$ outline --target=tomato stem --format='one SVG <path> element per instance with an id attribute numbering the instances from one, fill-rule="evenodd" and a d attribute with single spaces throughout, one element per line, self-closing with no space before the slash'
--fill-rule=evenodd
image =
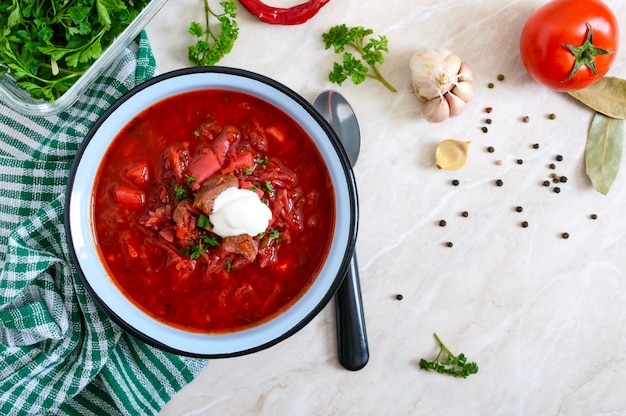
<path id="1" fill-rule="evenodd" d="M 595 58 L 600 55 L 614 54 L 614 51 L 605 50 L 597 47 L 593 44 L 593 30 L 591 25 L 587 22 L 586 23 L 588 30 L 586 38 L 583 44 L 579 46 L 575 46 L 570 44 L 562 44 L 571 51 L 575 58 L 574 66 L 568 77 L 561 82 L 566 82 L 573 78 L 581 67 L 586 66 L 592 71 L 595 76 L 597 72 L 595 64 Z"/>

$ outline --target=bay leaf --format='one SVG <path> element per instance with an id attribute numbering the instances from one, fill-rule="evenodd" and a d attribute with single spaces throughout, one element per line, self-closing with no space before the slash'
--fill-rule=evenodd
<path id="1" fill-rule="evenodd" d="M 610 117 L 621 119 L 626 119 L 626 80 L 614 77 L 604 77 L 599 81 L 583 89 L 569 92 L 568 94 L 594 110 Z"/>
<path id="2" fill-rule="evenodd" d="M 607 195 L 613 182 L 617 176 L 620 167 L 623 147 L 624 129 L 624 121 L 619 119 L 609 117 L 601 113 L 596 112 L 593 118 L 589 130 L 585 150 L 585 156 L 586 172 L 596 190 L 602 194 Z"/>

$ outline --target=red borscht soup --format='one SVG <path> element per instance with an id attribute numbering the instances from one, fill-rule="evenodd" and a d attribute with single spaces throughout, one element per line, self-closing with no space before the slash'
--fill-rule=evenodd
<path id="1" fill-rule="evenodd" d="M 173 96 L 155 104 L 138 115 L 114 139 L 100 165 L 92 198 L 94 231 L 101 259 L 116 284 L 134 304 L 160 321 L 188 331 L 213 333 L 236 331 L 261 323 L 292 305 L 309 287 L 322 267 L 329 250 L 335 218 L 333 190 L 328 171 L 314 143 L 294 120 L 273 105 L 244 93 L 220 90 L 200 90 Z M 272 213 L 267 229 L 256 236 L 244 235 L 221 237 L 213 232 L 208 210 L 222 190 L 233 186 L 256 194 Z"/>

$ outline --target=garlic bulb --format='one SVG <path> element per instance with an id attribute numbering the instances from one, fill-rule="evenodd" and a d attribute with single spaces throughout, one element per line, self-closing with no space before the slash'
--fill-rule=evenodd
<path id="1" fill-rule="evenodd" d="M 464 166 L 466 164 L 470 141 L 461 141 L 453 139 L 447 139 L 441 142 L 440 142 L 436 149 L 436 164 L 439 169 L 456 170 Z"/>
<path id="2" fill-rule="evenodd" d="M 422 112 L 422 116 L 431 122 L 441 122 L 451 117 L 455 117 L 464 111 L 467 103 L 472 99 L 474 90 L 473 81 L 473 72 L 467 63 L 463 62 L 459 56 L 444 48 L 421 50 L 414 54 L 409 63 L 412 77 L 412 89 L 415 94 L 424 104 Z"/>

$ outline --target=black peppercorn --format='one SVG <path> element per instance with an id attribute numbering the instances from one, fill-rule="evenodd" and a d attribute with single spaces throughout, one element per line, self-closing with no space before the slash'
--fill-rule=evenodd
<path id="1" fill-rule="evenodd" d="M 523 221 L 521 224 L 521 225 L 523 228 L 527 228 L 529 224 L 528 223 L 527 221 Z"/>
<path id="2" fill-rule="evenodd" d="M 533 148 L 535 149 L 539 149 L 540 145 L 538 143 L 534 143 L 536 144 L 533 144 Z"/>
<path id="3" fill-rule="evenodd" d="M 482 128 L 483 133 L 487 133 L 488 132 L 488 128 L 484 126 Z"/>
<path id="4" fill-rule="evenodd" d="M 503 81 L 505 78 L 506 77 L 502 74 L 499 74 L 497 77 L 497 78 L 499 81 Z"/>
<path id="5" fill-rule="evenodd" d="M 488 124 L 492 124 L 492 119 L 489 118 L 485 120 L 485 123 Z"/>
<path id="6" fill-rule="evenodd" d="M 440 220 L 439 225 L 439 226 L 444 227 L 448 224 L 447 223 L 445 220 Z"/>
<path id="7" fill-rule="evenodd" d="M 503 181 L 501 179 L 497 179 L 495 183 L 496 185 L 500 187 L 501 186 L 503 186 Z"/>
<path id="8" fill-rule="evenodd" d="M 516 209 L 517 212 L 520 213 L 523 211 L 523 207 L 521 206 L 517 206 Z"/>
<path id="9" fill-rule="evenodd" d="M 559 181 L 562 183 L 566 183 L 568 179 L 566 176 L 560 176 Z"/>
<path id="10" fill-rule="evenodd" d="M 563 233 L 562 234 L 562 238 L 564 239 L 568 239 L 569 237 L 569 233 L 565 232 Z"/>
<path id="11" fill-rule="evenodd" d="M 453 243 L 451 242 L 447 242 L 446 245 L 448 247 L 453 247 Z"/>
<path id="12" fill-rule="evenodd" d="M 591 219 L 596 220 L 598 218 L 597 214 L 592 214 L 590 217 Z"/>
<path id="13" fill-rule="evenodd" d="M 555 187 L 554 190 L 555 193 L 560 193 L 561 189 L 559 187 Z"/>
<path id="14" fill-rule="evenodd" d="M 553 163 L 552 162 L 549 166 L 550 169 L 556 169 L 556 165 Z"/>
<path id="15" fill-rule="evenodd" d="M 561 155 L 557 155 L 556 158 L 557 161 L 563 161 L 563 156 Z"/>
<path id="16" fill-rule="evenodd" d="M 401 294 L 397 294 L 396 297 L 396 299 L 400 301 L 403 300 L 403 295 Z"/>
<path id="17" fill-rule="evenodd" d="M 547 187 L 550 186 L 550 181 L 547 180 L 543 182 L 543 186 Z"/>
<path id="18" fill-rule="evenodd" d="M 469 212 L 468 211 L 464 211 L 460 214 L 464 217 L 468 217 L 469 216 Z"/>
<path id="19" fill-rule="evenodd" d="M 488 88 L 494 88 L 494 83 L 488 83 Z"/>
<path id="20" fill-rule="evenodd" d="M 451 181 L 452 185 L 454 186 L 458 186 L 460 184 L 459 180 L 455 179 Z"/>
<path id="21" fill-rule="evenodd" d="M 522 159 L 518 159 L 517 162 L 517 164 L 521 165 L 522 163 L 523 165 L 523 160 Z"/>
<path id="22" fill-rule="evenodd" d="M 556 119 L 556 114 L 552 113 L 550 114 L 549 114 L 548 118 L 552 120 Z"/>
<path id="23" fill-rule="evenodd" d="M 490 146 L 488 148 L 487 146 L 487 150 L 489 153 L 493 153 L 495 151 L 494 147 Z"/>

